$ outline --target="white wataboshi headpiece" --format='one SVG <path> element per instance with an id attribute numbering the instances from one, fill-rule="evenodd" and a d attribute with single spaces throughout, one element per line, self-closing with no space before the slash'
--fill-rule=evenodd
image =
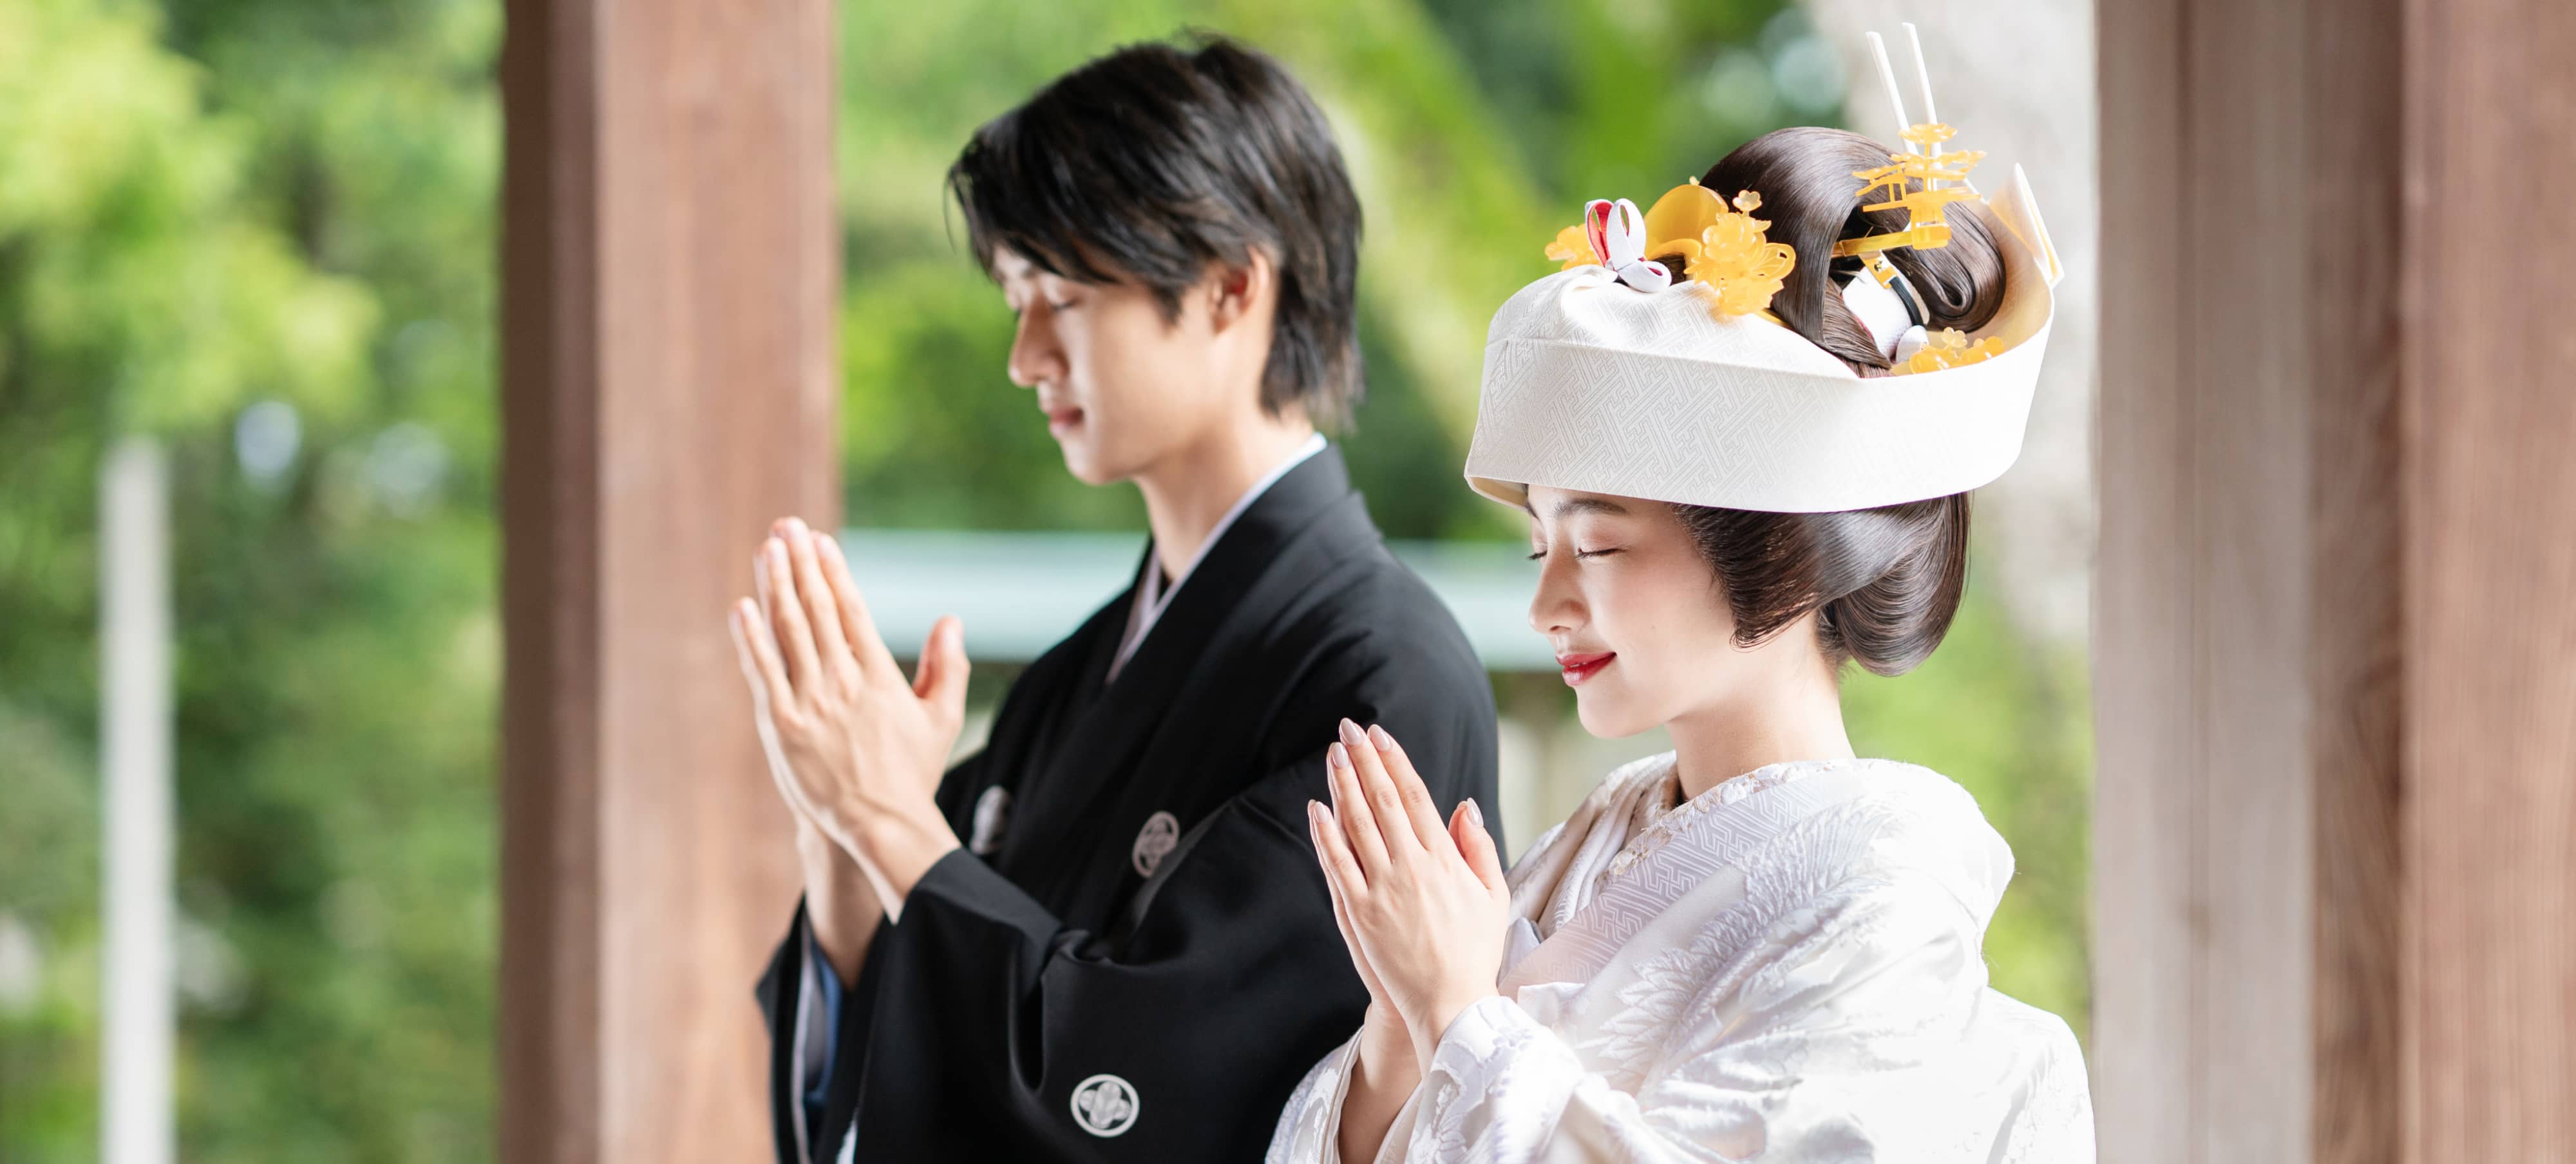
<path id="1" fill-rule="evenodd" d="M 1896 358 L 1894 374 L 1865 378 L 1770 315 L 1766 304 L 1799 256 L 1764 238 L 1758 192 L 1739 192 L 1733 210 L 1695 183 L 1669 191 L 1641 220 L 1632 203 L 1595 200 L 1548 252 L 1567 267 L 1516 292 L 1492 319 L 1466 477 L 1480 494 L 1520 506 L 1530 484 L 1686 504 L 1774 512 L 1820 512 L 1872 508 L 1964 492 L 1996 479 L 2016 460 L 2053 315 L 2052 287 L 2063 272 L 2021 169 L 1985 207 L 2005 268 L 2004 303 L 1973 335 L 1902 327 L 1911 293 L 1881 253 L 1895 246 L 1946 245 L 1945 204 L 1978 197 L 1964 177 L 1981 152 L 1936 152 L 1954 131 L 1933 121 L 1925 83 L 1926 120 L 1904 133 L 1915 152 L 1892 152 L 1890 167 L 1854 175 L 1889 195 L 1865 209 L 1906 208 L 1908 230 L 1840 242 L 1835 254 L 1861 256 L 1875 280 L 1855 277 L 1843 294 Z M 1677 255 L 1689 260 L 1683 280 L 1642 255 Z M 1897 101 L 1883 47 L 1872 33 L 1883 81 Z"/>

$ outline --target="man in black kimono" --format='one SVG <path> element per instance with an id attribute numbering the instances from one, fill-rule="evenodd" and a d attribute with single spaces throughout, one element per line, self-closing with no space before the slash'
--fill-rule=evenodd
<path id="1" fill-rule="evenodd" d="M 1133 586 L 1033 664 L 1005 696 L 984 751 L 940 775 L 959 728 L 966 666 L 958 624 L 941 620 L 907 683 L 873 628 L 836 545 L 790 519 L 766 543 L 734 624 L 777 784 L 797 816 L 808 893 L 758 990 L 773 1036 L 771 1091 L 778 1154 L 789 1164 L 820 1160 L 1241 1160 L 1258 1158 L 1302 1071 L 1359 1027 L 1367 1000 L 1339 936 L 1305 823 L 1308 800 L 1329 798 L 1324 751 L 1338 734 L 1378 722 L 1407 743 L 1441 812 L 1473 796 L 1493 821 L 1496 726 L 1484 671 L 1442 603 L 1389 555 L 1315 417 L 1344 415 L 1360 384 L 1353 305 L 1359 212 L 1323 118 L 1275 62 L 1218 38 L 1183 46 L 1139 45 L 1086 65 L 979 131 L 950 172 L 975 252 L 1020 317 L 1009 372 L 1032 389 L 1076 477 L 1137 482 L 1153 534 Z"/>

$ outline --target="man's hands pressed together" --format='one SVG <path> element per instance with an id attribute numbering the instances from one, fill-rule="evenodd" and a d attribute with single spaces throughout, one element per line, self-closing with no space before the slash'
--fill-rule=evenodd
<path id="1" fill-rule="evenodd" d="M 799 822 L 809 895 L 832 888 L 829 854 L 817 853 L 809 829 L 853 861 L 887 917 L 899 917 L 903 902 L 924 872 L 960 843 L 933 800 L 961 725 L 968 668 L 959 620 L 944 617 L 933 626 L 912 679 L 907 681 L 877 633 L 837 543 L 790 517 L 777 523 L 754 561 L 756 598 L 738 599 L 729 619 L 773 779 Z M 828 914 L 853 921 L 866 902 L 811 909 L 820 929 Z M 844 977 L 855 973 L 827 934 L 817 934 Z"/>

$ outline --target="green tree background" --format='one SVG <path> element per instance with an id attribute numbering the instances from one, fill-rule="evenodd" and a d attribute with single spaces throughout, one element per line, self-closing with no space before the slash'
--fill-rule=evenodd
<path id="1" fill-rule="evenodd" d="M 96 1158 L 99 941 L 95 493 L 102 456 L 119 434 L 151 433 L 170 450 L 177 620 L 181 948 L 180 1137 L 187 1158 L 208 1161 L 474 1160 L 491 1150 L 496 892 L 495 204 L 499 161 L 498 0 L 0 0 L 0 1159 L 52 1162 Z M 1002 369 L 1010 317 L 958 248 L 937 178 L 969 130 L 1059 71 L 1118 44 L 1204 26 L 1241 36 L 1289 61 L 1336 120 L 1367 212 L 1362 324 L 1370 394 L 1346 447 L 1381 524 L 1397 537 L 1519 537 L 1515 522 L 1458 485 L 1486 314 L 1544 265 L 1536 252 L 1595 190 L 1650 197 L 1762 129 L 1838 119 L 1840 95 L 1800 11 L 1769 0 L 1664 4 L 1631 0 L 1067 0 L 1038 6 L 967 0 L 936 6 L 845 5 L 841 19 L 845 458 L 853 524 L 1013 528 L 1142 528 L 1132 489 L 1077 486 Z M 1852 680 L 1846 702 L 1862 750 L 1928 762 L 1969 784 L 2019 854 L 2022 872 L 1988 939 L 1997 985 L 2084 1024 L 2089 741 L 2080 650 L 2021 638 L 1993 591 L 1977 586 L 1949 645 L 1914 677 Z M 1425 289 L 1383 275 L 1428 253 L 1450 277 Z"/>

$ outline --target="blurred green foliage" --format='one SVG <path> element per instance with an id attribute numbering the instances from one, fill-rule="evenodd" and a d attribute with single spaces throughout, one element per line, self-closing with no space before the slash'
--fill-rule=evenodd
<path id="1" fill-rule="evenodd" d="M 0 1028 L 0 1159 L 45 1162 L 95 1159 L 99 949 L 95 498 L 102 453 L 119 434 L 152 433 L 170 449 L 178 649 L 182 1152 L 198 1161 L 478 1160 L 491 1151 L 496 835 L 495 229 L 500 123 L 493 68 L 503 29 L 497 0 L 0 0 Z M 1085 489 L 1065 476 L 1026 396 L 1003 378 L 1009 314 L 957 247 L 938 177 L 968 131 L 1054 74 L 1114 45 L 1200 25 L 1237 34 L 1289 61 L 1336 120 L 1367 212 L 1362 331 L 1371 391 L 1346 448 L 1381 523 L 1396 537 L 1518 537 L 1515 521 L 1458 486 L 1486 314 L 1543 265 L 1536 252 L 1590 193 L 1648 198 L 1764 128 L 1836 118 L 1840 94 L 1799 13 L 1771 0 L 1312 0 L 1292 6 L 1243 0 L 969 0 L 953 4 L 844 6 L 839 145 L 846 267 L 844 432 L 850 520 L 875 525 L 1141 528 L 1132 489 Z M 2022 875 L 1989 940 L 1998 985 L 2083 1023 L 2087 756 L 2081 657 L 2021 639 L 1981 588 L 1944 651 L 1913 678 L 1853 681 L 1849 705 L 1862 748 L 1930 763 L 1970 784 L 2021 856 Z M 1387 277 L 1428 257 L 1449 276 L 1428 288 Z"/>

